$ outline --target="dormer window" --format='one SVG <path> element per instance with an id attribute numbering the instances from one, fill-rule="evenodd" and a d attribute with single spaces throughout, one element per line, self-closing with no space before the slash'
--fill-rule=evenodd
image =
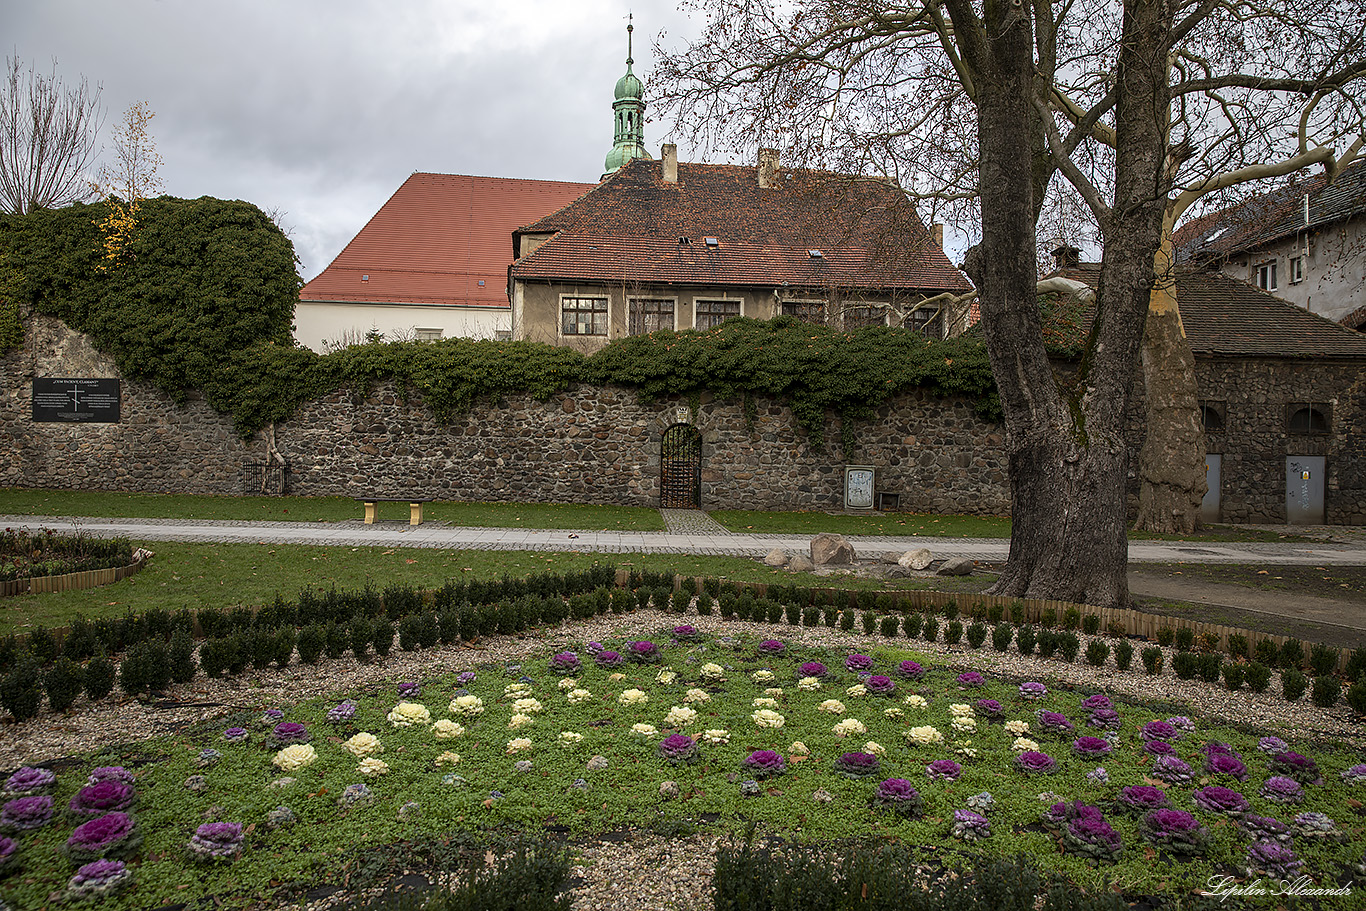
<path id="1" fill-rule="evenodd" d="M 1259 288 L 1272 293 L 1278 289 L 1277 272 L 1277 262 L 1273 260 L 1256 266 L 1256 283 Z"/>

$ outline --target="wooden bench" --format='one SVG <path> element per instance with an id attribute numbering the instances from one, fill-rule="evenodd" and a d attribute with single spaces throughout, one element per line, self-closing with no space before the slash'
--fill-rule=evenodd
<path id="1" fill-rule="evenodd" d="M 355 497 L 357 501 L 363 503 L 365 511 L 364 524 L 373 524 L 377 517 L 377 504 L 381 502 L 401 502 L 408 503 L 410 508 L 409 526 L 417 526 L 423 523 L 423 504 L 431 501 L 427 499 L 420 499 L 408 497 Z"/>

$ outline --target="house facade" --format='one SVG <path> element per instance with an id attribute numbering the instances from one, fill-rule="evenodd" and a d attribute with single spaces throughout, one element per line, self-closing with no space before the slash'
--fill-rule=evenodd
<path id="1" fill-rule="evenodd" d="M 1187 222 L 1174 235 L 1179 260 L 1184 264 L 1211 269 L 1255 286 L 1311 312 L 1359 329 L 1366 321 L 1366 161 L 1345 168 L 1331 184 L 1323 175 L 1302 179 L 1276 191 Z"/>
<path id="2" fill-rule="evenodd" d="M 942 338 L 945 322 L 942 299 L 969 291 L 969 283 L 948 260 L 935 236 L 920 220 L 911 201 L 895 184 L 876 178 L 781 168 L 775 150 L 761 150 L 754 166 L 679 163 L 674 145 L 665 145 L 659 160 L 632 158 L 579 200 L 513 233 L 517 258 L 508 273 L 513 337 L 593 352 L 614 339 L 664 329 L 707 329 L 730 317 L 768 318 L 785 315 L 848 329 L 871 324 L 906 326 Z"/>

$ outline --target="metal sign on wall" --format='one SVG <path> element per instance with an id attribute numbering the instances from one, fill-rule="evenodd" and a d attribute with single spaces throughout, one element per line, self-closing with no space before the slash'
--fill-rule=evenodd
<path id="1" fill-rule="evenodd" d="M 97 378 L 35 378 L 32 383 L 32 421 L 41 422 L 118 423 L 120 419 L 121 383 L 119 379 Z"/>

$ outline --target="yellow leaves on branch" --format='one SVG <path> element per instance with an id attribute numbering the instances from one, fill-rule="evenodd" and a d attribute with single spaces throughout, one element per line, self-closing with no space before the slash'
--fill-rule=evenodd
<path id="1" fill-rule="evenodd" d="M 156 171 L 163 162 L 147 127 L 155 115 L 146 102 L 138 101 L 127 109 L 123 123 L 114 131 L 115 161 L 101 166 L 95 189 L 105 200 L 108 214 L 96 223 L 102 235 L 103 251 L 100 269 L 105 272 L 131 257 L 131 243 L 137 227 L 139 202 L 160 194 L 164 186 Z"/>

